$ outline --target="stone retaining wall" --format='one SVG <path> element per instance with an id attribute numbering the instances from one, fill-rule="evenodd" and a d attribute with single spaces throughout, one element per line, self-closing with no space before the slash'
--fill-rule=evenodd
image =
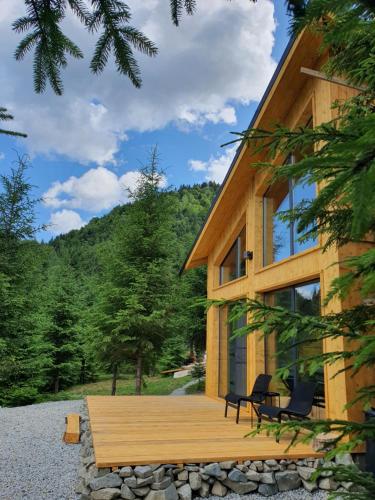
<path id="1" fill-rule="evenodd" d="M 325 467 L 335 465 L 331 462 L 323 463 L 323 459 L 277 460 L 253 461 L 249 460 L 239 463 L 232 461 L 216 463 L 185 464 L 180 466 L 173 464 L 154 464 L 130 467 L 122 467 L 115 470 L 108 468 L 98 469 L 95 464 L 95 459 L 88 419 L 85 415 L 82 419 L 81 453 L 81 464 L 79 472 L 79 480 L 76 490 L 82 500 L 110 500 L 120 498 L 127 500 L 190 500 L 195 497 L 206 497 L 213 495 L 222 497 L 231 492 L 242 494 L 258 493 L 265 497 L 303 487 L 310 493 L 317 489 L 350 491 L 351 483 L 337 483 L 332 477 L 332 471 L 322 472 L 318 480 L 312 481 L 311 477 L 318 467 Z M 336 463 L 345 464 L 353 463 L 351 457 L 347 455 L 338 459 Z"/>

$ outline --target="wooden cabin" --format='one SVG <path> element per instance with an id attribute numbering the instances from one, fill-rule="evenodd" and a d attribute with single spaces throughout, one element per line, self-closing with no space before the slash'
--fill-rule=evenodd
<path id="1" fill-rule="evenodd" d="M 296 311 L 308 314 L 323 314 L 340 311 L 355 304 L 360 298 L 353 294 L 346 300 L 334 299 L 325 307 L 322 300 L 329 289 L 331 281 L 345 271 L 338 263 L 346 257 L 365 251 L 361 245 L 349 245 L 344 248 L 331 248 L 323 253 L 321 249 L 322 241 L 309 241 L 303 244 L 298 242 L 296 228 L 287 226 L 274 217 L 278 212 L 291 208 L 302 199 L 309 199 L 315 196 L 316 187 L 287 182 L 271 186 L 265 173 L 252 167 L 252 163 L 263 159 L 260 154 L 255 156 L 246 144 L 242 144 L 238 149 L 224 181 L 183 267 L 187 270 L 207 264 L 207 294 L 209 299 L 223 299 L 235 301 L 245 298 L 262 298 L 269 304 L 282 305 Z M 315 126 L 332 118 L 335 112 L 332 108 L 333 101 L 347 99 L 357 91 L 348 86 L 325 79 L 319 71 L 326 57 L 319 49 L 319 41 L 313 33 L 305 32 L 290 43 L 253 117 L 250 127 L 268 129 L 278 122 L 292 128 L 309 124 Z M 277 367 L 285 361 L 274 355 L 277 350 L 277 339 L 270 337 L 266 341 L 256 334 L 228 342 L 233 327 L 227 323 L 228 308 L 211 307 L 207 316 L 207 361 L 206 396 L 221 398 L 230 391 L 243 394 L 250 393 L 257 374 L 262 373 L 274 374 Z M 317 379 L 320 395 L 325 401 L 324 410 L 319 410 L 319 415 L 331 418 L 362 419 L 362 410 L 357 406 L 344 410 L 345 403 L 352 399 L 356 387 L 364 384 L 364 374 L 352 378 L 348 372 L 331 378 L 341 366 L 326 366 Z M 325 341 L 311 349 L 327 351 L 343 349 L 343 338 Z M 302 347 L 300 351 L 291 350 L 290 359 L 304 354 L 308 347 Z M 275 166 L 295 159 L 291 158 L 277 157 Z M 283 395 L 288 393 L 280 382 L 274 389 Z M 290 382 L 293 386 L 299 375 L 292 372 Z M 237 328 L 247 321 L 246 317 L 238 321 Z"/>

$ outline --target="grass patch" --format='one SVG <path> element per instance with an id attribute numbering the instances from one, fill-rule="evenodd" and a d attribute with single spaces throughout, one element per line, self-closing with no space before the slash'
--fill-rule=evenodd
<path id="1" fill-rule="evenodd" d="M 91 395 L 110 395 L 112 382 L 111 378 L 107 376 L 107 378 L 88 384 L 74 386 L 57 394 L 43 394 L 38 398 L 38 402 L 82 399 L 86 396 Z M 142 395 L 169 395 L 173 390 L 183 386 L 191 380 L 190 376 L 177 379 L 171 377 L 159 376 L 145 377 L 145 384 L 142 389 Z M 135 381 L 134 377 L 121 377 L 117 382 L 117 395 L 135 395 Z"/>
<path id="2" fill-rule="evenodd" d="M 205 385 L 204 381 L 200 382 L 197 382 L 194 384 L 190 386 L 185 389 L 186 393 L 186 394 L 190 395 L 197 394 L 203 394 L 205 391 Z"/>

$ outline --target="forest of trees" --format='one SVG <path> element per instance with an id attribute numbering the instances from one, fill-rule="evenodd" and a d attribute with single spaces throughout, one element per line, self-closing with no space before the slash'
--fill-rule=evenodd
<path id="1" fill-rule="evenodd" d="M 35 236 L 40 229 L 35 218 L 35 210 L 40 200 L 33 199 L 33 189 L 27 180 L 28 160 L 20 158 L 9 176 L 1 175 L 0 196 L 0 290 L 2 307 L 0 313 L 0 406 L 21 405 L 43 400 L 48 394 L 63 390 L 74 384 L 92 381 L 101 373 L 114 373 L 113 393 L 118 372 L 134 374 L 137 393 L 141 392 L 143 376 L 182 365 L 191 351 L 202 354 L 205 344 L 205 307 L 194 307 L 195 297 L 205 296 L 205 269 L 198 269 L 179 277 L 178 271 L 206 215 L 218 186 L 212 182 L 171 189 L 159 189 L 160 174 L 154 150 L 137 187 L 130 195 L 130 203 L 116 207 L 105 216 L 92 219 L 85 227 L 57 237 L 48 243 L 39 243 Z"/>

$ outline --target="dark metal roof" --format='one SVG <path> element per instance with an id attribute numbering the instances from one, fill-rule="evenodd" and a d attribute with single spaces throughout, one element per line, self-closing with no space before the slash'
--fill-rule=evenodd
<path id="1" fill-rule="evenodd" d="M 192 245 L 190 250 L 185 259 L 183 264 L 180 269 L 179 274 L 180 276 L 185 269 L 188 260 L 197 242 L 220 195 L 235 165 L 244 144 L 243 140 L 237 149 L 237 150 L 226 175 L 220 187 L 218 192 L 212 202 L 206 217 Z M 293 45 L 296 38 L 292 37 L 289 41 L 275 70 L 273 75 L 265 91 L 249 124 L 248 129 L 252 128 L 272 88 L 275 81 L 278 76 L 285 61 Z"/>

